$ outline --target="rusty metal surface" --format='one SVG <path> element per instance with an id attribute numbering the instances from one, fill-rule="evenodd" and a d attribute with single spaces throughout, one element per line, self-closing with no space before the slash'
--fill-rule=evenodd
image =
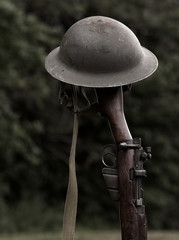
<path id="1" fill-rule="evenodd" d="M 158 62 L 155 56 L 147 49 L 141 46 L 137 38 L 129 28 L 120 22 L 107 17 L 96 16 L 83 19 L 74 24 L 66 33 L 62 39 L 61 46 L 55 49 L 47 56 L 45 64 L 47 70 L 52 76 L 61 81 L 75 85 L 90 87 L 108 87 L 121 86 L 139 81 L 151 75 L 156 69 L 158 65 Z"/>

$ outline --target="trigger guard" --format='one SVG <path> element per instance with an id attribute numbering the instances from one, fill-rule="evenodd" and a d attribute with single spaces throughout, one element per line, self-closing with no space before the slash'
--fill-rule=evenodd
<path id="1" fill-rule="evenodd" d="M 103 158 L 107 155 L 116 156 L 114 154 L 109 152 L 109 153 L 104 154 L 102 157 L 102 161 L 103 165 L 107 167 L 108 168 L 116 168 L 116 160 L 113 160 L 110 162 L 114 163 L 110 165 L 106 163 L 105 159 Z"/>

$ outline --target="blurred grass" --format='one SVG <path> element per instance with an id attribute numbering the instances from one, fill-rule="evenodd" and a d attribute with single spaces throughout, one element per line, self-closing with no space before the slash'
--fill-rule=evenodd
<path id="1" fill-rule="evenodd" d="M 92 240 L 90 239 L 97 240 L 103 240 L 107 239 L 114 240 L 121 240 L 120 233 L 116 231 L 78 231 L 76 234 L 75 240 Z M 60 234 L 54 233 L 39 233 L 35 234 L 29 233 L 31 234 L 27 234 L 22 234 L 2 235 L 0 235 L 0 239 L 3 240 L 60 240 L 61 237 Z M 148 240 L 178 240 L 179 238 L 179 231 L 150 231 L 148 234 Z"/>

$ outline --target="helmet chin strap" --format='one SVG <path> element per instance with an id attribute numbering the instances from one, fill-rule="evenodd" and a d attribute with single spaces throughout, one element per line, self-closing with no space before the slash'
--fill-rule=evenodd
<path id="1" fill-rule="evenodd" d="M 76 148 L 78 132 L 78 116 L 77 95 L 77 91 L 76 86 L 72 86 L 73 91 L 72 92 L 73 107 L 74 115 L 74 119 L 73 132 L 71 148 L 69 160 L 69 179 L 67 192 L 65 205 L 63 221 L 62 238 L 62 240 L 73 240 L 74 238 L 75 229 L 76 223 L 77 208 L 78 198 L 78 190 L 76 174 L 75 157 L 76 152 Z M 65 97 L 67 97 L 66 94 Z"/>

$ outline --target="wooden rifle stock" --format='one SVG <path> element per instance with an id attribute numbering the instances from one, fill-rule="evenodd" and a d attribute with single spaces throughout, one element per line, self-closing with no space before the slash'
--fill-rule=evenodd
<path id="1" fill-rule="evenodd" d="M 136 206 L 134 199 L 134 193 L 133 184 L 130 176 L 130 172 L 134 167 L 134 149 L 128 149 L 124 151 L 117 150 L 117 163 L 119 184 L 120 204 L 120 215 L 122 236 L 122 240 L 147 240 L 147 226 L 145 214 L 144 212 L 141 213 Z M 117 87 L 115 88 L 100 88 L 96 89 L 99 105 L 100 113 L 108 119 L 112 132 L 115 142 L 117 146 L 122 142 L 133 140 L 129 130 L 126 122 L 124 113 L 123 108 L 123 94 L 122 87 Z"/>

